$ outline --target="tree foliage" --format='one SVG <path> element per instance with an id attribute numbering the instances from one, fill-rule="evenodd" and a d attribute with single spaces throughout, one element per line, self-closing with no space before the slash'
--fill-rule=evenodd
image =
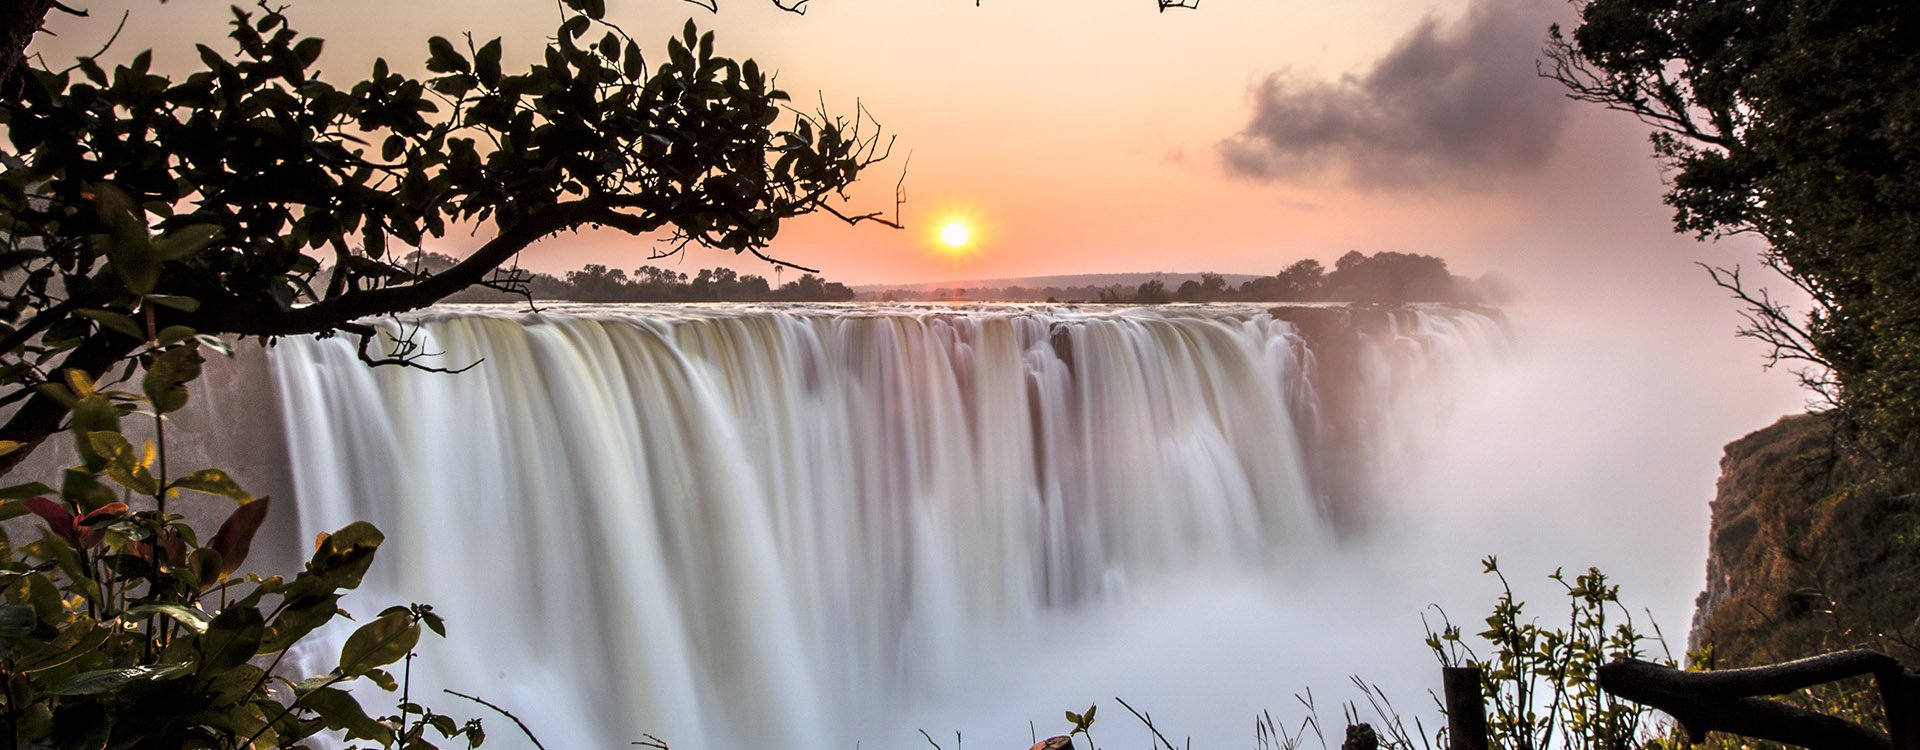
<path id="1" fill-rule="evenodd" d="M 628 33 L 605 20 L 603 1 L 566 0 L 558 30 L 537 64 L 517 73 L 505 69 L 503 41 L 429 39 L 426 77 L 414 79 L 377 60 L 366 79 L 335 85 L 314 72 L 325 42 L 295 32 L 279 8 L 233 9 L 230 53 L 198 45 L 200 70 L 177 80 L 155 73 L 149 52 L 112 67 L 88 57 L 63 71 L 37 70 L 22 80 L 18 97 L 0 103 L 7 144 L 0 152 L 0 279 L 9 296 L 0 311 L 0 405 L 17 404 L 0 437 L 31 445 L 58 429 L 66 410 L 37 388 L 69 368 L 96 379 L 129 358 L 148 336 L 346 334 L 359 336 L 368 361 L 378 361 L 376 331 L 358 320 L 422 307 L 475 284 L 522 291 L 525 278 L 497 269 L 542 237 L 593 227 L 665 238 L 668 255 L 693 243 L 761 257 L 785 219 L 821 210 L 852 223 L 883 218 L 840 211 L 845 188 L 890 147 L 862 110 L 847 118 L 797 112 L 758 63 L 724 58 L 691 22 L 652 60 Z M 475 252 L 451 267 L 429 272 L 401 261 L 406 249 L 458 229 L 491 237 Z"/>
<path id="2" fill-rule="evenodd" d="M 389 748 L 435 748 L 434 735 L 473 748 L 485 739 L 478 720 L 459 721 L 416 704 L 386 666 L 411 657 L 424 628 L 444 635 L 442 620 L 426 606 L 392 607 L 360 625 L 343 643 L 335 669 L 306 679 L 294 679 L 283 660 L 293 647 L 338 618 L 341 596 L 359 585 L 384 537 L 370 525 L 359 521 L 319 539 L 307 565 L 291 578 L 238 575 L 271 501 L 254 497 L 218 468 L 170 476 L 163 451 L 153 442 L 137 447 L 121 432 L 121 422 L 142 407 L 152 413 L 164 442 L 163 415 L 186 406 L 186 385 L 199 375 L 199 343 L 149 344 L 141 394 L 103 388 L 75 370 L 45 389 L 73 410 L 76 465 L 63 472 L 58 487 L 36 482 L 0 489 L 0 520 L 37 515 L 38 525 L 15 524 L 0 532 L 0 676 L 0 745 L 11 748 L 124 748 L 135 749 L 293 747 L 323 731 Z M 234 507 L 210 538 L 182 519 L 180 505 L 211 502 Z M 372 690 L 346 691 L 368 683 L 398 695 L 392 713 L 366 711 Z M 36 538 L 17 543 L 10 534 L 37 531 Z"/>
<path id="3" fill-rule="evenodd" d="M 1579 27 L 1569 34 L 1553 28 L 1546 73 L 1566 85 L 1571 97 L 1633 114 L 1654 127 L 1653 150 L 1673 171 L 1666 202 L 1675 209 L 1675 227 L 1703 238 L 1752 233 L 1768 243 L 1763 261 L 1812 299 L 1810 314 L 1796 314 L 1731 270 L 1712 268 L 1715 280 L 1745 303 L 1746 334 L 1769 344 L 1772 361 L 1799 363 L 1804 382 L 1883 443 L 1909 443 L 1920 426 L 1920 96 L 1911 82 L 1920 79 L 1920 5 L 1887 1 L 1832 3 L 1807 0 L 1581 0 Z"/>

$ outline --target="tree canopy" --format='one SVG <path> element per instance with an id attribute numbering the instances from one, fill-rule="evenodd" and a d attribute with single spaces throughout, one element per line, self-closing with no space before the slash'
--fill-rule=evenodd
<path id="1" fill-rule="evenodd" d="M 1571 97 L 1633 114 L 1654 127 L 1653 150 L 1673 171 L 1666 200 L 1675 210 L 1675 227 L 1703 238 L 1752 233 L 1767 241 L 1763 262 L 1811 298 L 1810 314 L 1796 314 L 1732 269 L 1710 268 L 1715 280 L 1744 303 L 1749 324 L 1742 332 L 1769 344 L 1773 362 L 1798 362 L 1803 381 L 1881 443 L 1912 443 L 1920 423 L 1920 92 L 1920 5 L 1887 1 L 1834 3 L 1805 0 L 1584 0 L 1578 4 L 1582 24 L 1570 34 L 1553 28 L 1545 72 L 1565 85 Z"/>
<path id="2" fill-rule="evenodd" d="M 0 153 L 0 283 L 9 295 L 0 314 L 0 405 L 15 405 L 0 438 L 29 446 L 59 428 L 66 409 L 40 387 L 71 367 L 97 379 L 150 341 L 181 342 L 200 336 L 357 335 L 368 361 L 389 361 L 364 318 L 420 308 L 473 285 L 520 291 L 527 278 L 499 268 L 517 253 L 553 234 L 596 226 L 667 239 L 669 254 L 691 243 L 763 257 L 783 220 L 820 210 L 850 222 L 887 220 L 836 207 L 861 170 L 887 157 L 890 144 L 861 110 L 849 118 L 795 111 L 757 62 L 723 58 L 691 22 L 653 59 L 592 0 L 566 0 L 558 30 L 538 64 L 518 73 L 503 69 L 503 41 L 427 40 L 429 78 L 412 79 L 379 59 L 365 79 L 333 84 L 314 72 L 325 42 L 295 32 L 281 9 L 233 10 L 230 53 L 198 45 L 200 70 L 177 80 L 153 72 L 148 52 L 111 68 L 90 57 L 65 70 L 34 70 L 19 79 L 19 96 L 0 102 L 6 141 Z M 429 269 L 403 261 L 406 249 L 456 228 L 490 236 L 473 254 L 448 268 Z M 23 451 L 0 458 L 0 468 L 11 467 Z"/>

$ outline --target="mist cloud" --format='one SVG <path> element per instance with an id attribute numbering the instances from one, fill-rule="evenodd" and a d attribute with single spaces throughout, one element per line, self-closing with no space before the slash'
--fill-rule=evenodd
<path id="1" fill-rule="evenodd" d="M 1407 34 L 1362 77 L 1348 76 L 1337 82 L 1302 80 L 1285 71 L 1271 75 L 1254 88 L 1252 120 L 1241 132 L 1219 144 L 1228 170 L 1241 177 L 1291 182 L 1332 172 L 1362 187 L 1406 189 L 1434 186 L 1483 187 L 1502 177 L 1534 171 L 1547 161 L 1568 109 L 1552 82 L 1537 77 L 1534 61 L 1540 56 L 1551 7 L 1540 0 L 1472 0 L 1464 16 L 1446 23 L 1429 16 Z"/>

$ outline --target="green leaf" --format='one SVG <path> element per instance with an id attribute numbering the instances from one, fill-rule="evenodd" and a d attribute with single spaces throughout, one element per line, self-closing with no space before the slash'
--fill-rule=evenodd
<path id="1" fill-rule="evenodd" d="M 0 490 L 0 499 L 13 500 L 22 500 L 37 496 L 51 496 L 60 494 L 59 491 L 46 484 L 39 482 L 32 482 L 23 484 L 10 486 Z M 10 511 L 0 512 L 0 520 L 16 517 L 21 513 L 25 513 L 24 506 L 20 506 L 21 510 L 17 512 Z M 9 503 L 0 507 L 11 508 L 16 504 Z"/>
<path id="2" fill-rule="evenodd" d="M 173 489 L 183 489 L 231 498 L 239 503 L 251 502 L 254 498 L 246 491 L 228 474 L 222 470 L 209 468 L 196 471 L 188 475 L 175 480 L 168 486 Z"/>
<path id="3" fill-rule="evenodd" d="M 263 697 L 261 688 L 266 684 L 262 679 L 267 675 L 259 668 L 246 663 L 232 669 L 226 670 L 207 682 L 205 690 L 209 697 L 208 703 L 215 706 L 237 706 L 253 698 Z"/>
<path id="4" fill-rule="evenodd" d="M 84 656 L 97 653 L 112 634 L 111 629 L 74 624 L 61 631 L 60 635 L 40 651 L 21 659 L 14 667 L 16 671 L 27 673 L 41 672 L 67 665 Z"/>
<path id="5" fill-rule="evenodd" d="M 158 682 L 187 672 L 194 665 L 182 662 L 171 662 L 116 669 L 97 670 L 78 674 L 61 684 L 44 690 L 46 694 L 58 696 L 92 695 L 114 691 L 137 682 Z"/>
<path id="6" fill-rule="evenodd" d="M 152 359 L 142 380 L 142 389 L 156 411 L 163 414 L 177 411 L 188 404 L 189 392 L 186 384 L 198 378 L 204 358 L 199 352 L 197 346 L 189 345 L 167 349 Z"/>
<path id="7" fill-rule="evenodd" d="M 307 570 L 333 588 L 351 589 L 358 586 L 371 563 L 375 552 L 384 540 L 384 535 L 371 524 L 364 521 L 357 521 L 331 534 L 321 537 Z"/>
<path id="8" fill-rule="evenodd" d="M 130 290 L 137 294 L 150 293 L 158 281 L 160 259 L 154 251 L 152 239 L 138 204 L 123 191 L 111 184 L 97 183 L 92 186 L 96 210 L 101 220 L 109 229 L 109 233 L 93 237 L 96 247 L 108 256 L 111 265 Z"/>
<path id="9" fill-rule="evenodd" d="M 77 310 L 79 316 L 95 321 L 106 328 L 138 340 L 146 340 L 146 335 L 143 329 L 130 318 L 120 313 L 102 309 Z"/>
<path id="10" fill-rule="evenodd" d="M 199 609 L 180 604 L 168 603 L 134 606 L 121 613 L 120 619 L 127 622 L 138 622 L 152 616 L 164 616 L 177 621 L 197 635 L 206 633 L 213 620 L 211 616 Z"/>
<path id="11" fill-rule="evenodd" d="M 386 741 L 393 737 L 393 729 L 371 718 L 351 694 L 333 687 L 320 687 L 309 692 L 299 698 L 299 705 L 317 715 L 329 730 L 346 732 L 348 740 Z"/>
<path id="12" fill-rule="evenodd" d="M 184 341 L 193 340 L 197 334 L 196 330 L 188 326 L 182 325 L 174 325 L 161 329 L 156 336 L 156 342 L 158 346 L 167 347 Z"/>
<path id="13" fill-rule="evenodd" d="M 158 261 L 167 261 L 180 260 L 193 256 L 211 244 L 221 234 L 221 226 L 209 224 L 194 224 L 170 231 L 152 241 L 152 252 Z"/>
<path id="14" fill-rule="evenodd" d="M 160 485 L 144 463 L 141 456 L 121 433 L 110 431 L 95 431 L 86 433 L 87 443 L 95 454 L 105 461 L 103 473 L 117 483 L 143 495 L 159 494 Z"/>
<path id="15" fill-rule="evenodd" d="M 269 625 L 258 651 L 261 654 L 276 653 L 289 648 L 308 634 L 329 622 L 337 615 L 339 594 L 308 597 L 287 607 L 278 614 Z"/>
<path id="16" fill-rule="evenodd" d="M 264 619 L 258 608 L 231 606 L 219 613 L 209 624 L 207 631 L 200 638 L 200 660 L 199 673 L 215 672 L 243 664 L 255 655 L 264 636 Z"/>
<path id="17" fill-rule="evenodd" d="M 349 677 L 361 675 L 371 669 L 393 663 L 411 651 L 420 636 L 420 627 L 407 612 L 394 612 L 375 619 L 356 630 L 342 647 L 339 666 L 341 673 Z"/>
<path id="18" fill-rule="evenodd" d="M 142 300 L 184 312 L 193 312 L 199 309 L 200 305 L 199 301 L 193 298 L 179 295 L 149 294 L 144 296 Z"/>

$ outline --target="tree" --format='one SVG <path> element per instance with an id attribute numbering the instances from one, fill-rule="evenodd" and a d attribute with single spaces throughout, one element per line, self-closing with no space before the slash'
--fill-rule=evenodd
<path id="1" fill-rule="evenodd" d="M 1801 381 L 1879 444 L 1911 444 L 1920 422 L 1920 175 L 1920 100 L 1910 82 L 1920 79 L 1920 7 L 1902 2 L 1829 3 L 1794 0 L 1592 0 L 1577 3 L 1582 24 L 1569 35 L 1553 27 L 1543 73 L 1564 84 L 1570 97 L 1632 114 L 1653 127 L 1653 152 L 1673 171 L 1666 202 L 1674 208 L 1675 228 L 1702 238 L 1750 234 L 1766 240 L 1762 261 L 1811 299 L 1810 312 L 1798 315 L 1731 269 L 1708 267 L 1715 281 L 1742 303 L 1747 324 L 1740 332 L 1769 346 L 1769 363 L 1798 364 Z"/>
<path id="2" fill-rule="evenodd" d="M 1170 301 L 1171 296 L 1165 286 L 1164 282 L 1158 279 L 1154 279 L 1143 283 L 1138 287 L 1133 301 L 1140 304 L 1160 304 Z"/>
<path id="3" fill-rule="evenodd" d="M 282 10 L 233 11 L 231 55 L 199 46 L 200 70 L 178 81 L 154 74 L 145 52 L 110 70 L 91 57 L 64 71 L 34 70 L 20 77 L 18 97 L 0 101 L 8 141 L 0 155 L 0 283 L 9 294 L 0 315 L 0 402 L 15 409 L 0 429 L 2 473 L 63 424 L 67 410 L 41 387 L 71 368 L 96 380 L 146 345 L 220 336 L 355 335 L 368 363 L 409 362 L 404 342 L 382 342 L 361 319 L 420 308 L 475 284 L 524 293 L 528 276 L 499 267 L 544 237 L 593 227 L 667 236 L 671 255 L 694 243 L 792 265 L 763 254 L 785 219 L 819 211 L 852 223 L 887 220 L 838 209 L 845 188 L 866 168 L 887 157 L 888 146 L 869 117 L 794 113 L 757 63 L 716 56 L 713 37 L 688 24 L 653 65 L 626 31 L 606 21 L 601 0 L 566 0 L 559 29 L 540 64 L 514 74 L 502 68 L 503 42 L 428 40 L 430 79 L 401 76 L 380 59 L 367 79 L 335 86 L 312 72 L 324 42 L 295 33 Z M 434 270 L 400 261 L 408 248 L 455 228 L 482 231 L 492 238 L 453 266 Z"/>

